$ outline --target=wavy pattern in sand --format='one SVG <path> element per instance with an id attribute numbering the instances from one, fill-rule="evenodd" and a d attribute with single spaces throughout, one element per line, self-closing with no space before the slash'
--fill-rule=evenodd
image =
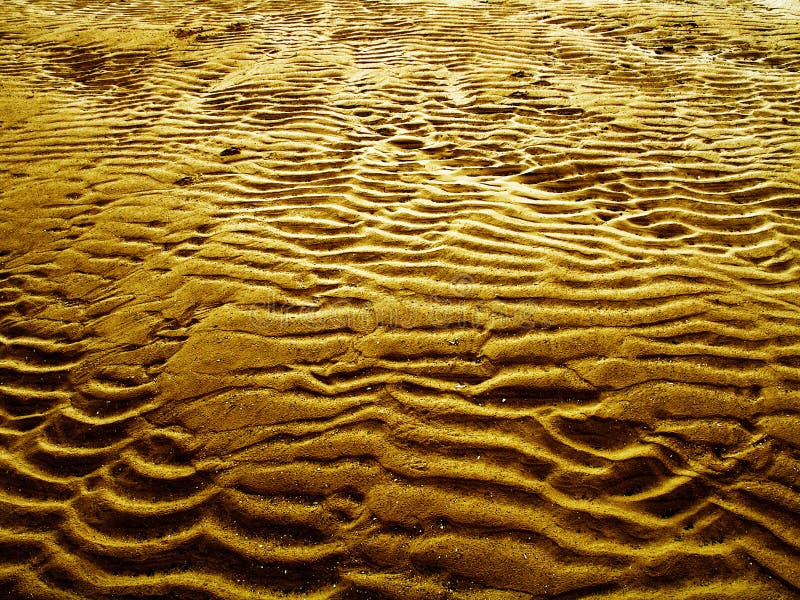
<path id="1" fill-rule="evenodd" d="M 223 598 L 440 599 L 797 597 L 800 592 L 800 235 L 800 28 L 791 7 L 713 0 L 702 3 L 449 1 L 213 2 L 6 0 L 0 39 L 0 138 L 5 149 L 0 174 L 0 596 L 29 598 Z"/>

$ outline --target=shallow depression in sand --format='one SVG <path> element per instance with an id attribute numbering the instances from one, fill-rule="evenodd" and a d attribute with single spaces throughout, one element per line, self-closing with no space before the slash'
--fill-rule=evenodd
<path id="1" fill-rule="evenodd" d="M 333 0 L 329 2 L 6 0 L 0 25 L 0 574 L 0 597 L 42 599 L 225 598 L 437 599 L 797 597 L 800 591 L 800 262 L 800 25 L 791 2 L 442 1 Z"/>

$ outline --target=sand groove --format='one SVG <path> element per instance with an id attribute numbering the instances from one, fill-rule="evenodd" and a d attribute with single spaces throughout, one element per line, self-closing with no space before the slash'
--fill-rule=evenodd
<path id="1" fill-rule="evenodd" d="M 480 1 L 213 2 L 6 0 L 0 34 L 0 138 L 5 146 L 0 177 L 0 596 L 34 598 L 222 598 L 441 599 L 797 597 L 800 593 L 800 287 L 800 117 L 800 12 L 793 4 L 711 0 L 703 3 Z"/>

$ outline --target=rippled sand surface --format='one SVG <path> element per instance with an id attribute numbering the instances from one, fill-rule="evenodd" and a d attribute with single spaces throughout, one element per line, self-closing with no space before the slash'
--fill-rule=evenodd
<path id="1" fill-rule="evenodd" d="M 511 600 L 534 598 L 799 598 L 800 594 L 800 4 L 792 0 L 619 1 L 152 0 L 3 0 L 0 32 L 0 598 L 178 599 Z"/>

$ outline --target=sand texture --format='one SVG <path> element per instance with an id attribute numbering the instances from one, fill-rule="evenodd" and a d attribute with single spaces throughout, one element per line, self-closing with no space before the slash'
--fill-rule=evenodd
<path id="1" fill-rule="evenodd" d="M 800 598 L 800 4 L 795 0 L 612 1 L 470 0 L 0 0 L 0 598 L 47 600 L 103 599 L 520 600 L 532 598 L 753 599 Z"/>

